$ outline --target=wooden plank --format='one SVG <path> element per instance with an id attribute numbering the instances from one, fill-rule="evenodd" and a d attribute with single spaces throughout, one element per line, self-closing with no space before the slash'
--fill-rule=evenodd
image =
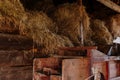
<path id="1" fill-rule="evenodd" d="M 120 60 L 115 62 L 117 63 L 117 76 L 120 76 Z"/>
<path id="2" fill-rule="evenodd" d="M 53 57 L 49 58 L 38 58 L 34 59 L 33 66 L 34 71 L 41 70 L 43 70 L 43 68 L 47 68 L 56 69 L 54 70 L 60 69 L 62 61 L 61 63 L 61 59 L 57 58 L 51 58 Z"/>
<path id="3" fill-rule="evenodd" d="M 62 55 L 67 56 L 81 56 L 82 55 L 83 56 L 88 55 L 86 56 L 90 56 L 90 51 L 93 49 L 97 49 L 97 47 L 95 46 L 86 46 L 84 47 L 78 46 L 76 47 L 63 47 L 59 48 L 59 53 L 57 54 L 64 56 Z"/>
<path id="4" fill-rule="evenodd" d="M 33 61 L 33 57 L 34 57 L 33 53 L 28 52 L 26 51 L 27 52 L 23 51 L 11 50 L 13 51 L 0 51 L 0 66 L 19 66 L 28 65 L 32 65 Z"/>
<path id="5" fill-rule="evenodd" d="M 109 61 L 109 71 L 110 69 L 109 76 L 110 78 L 114 78 L 120 76 L 120 61 Z"/>
<path id="6" fill-rule="evenodd" d="M 25 66 L 23 67 L 0 67 L 0 80 L 32 80 L 32 66 Z"/>
<path id="7" fill-rule="evenodd" d="M 2 34 L 1 32 L 0 37 L 0 50 L 28 50 L 33 48 L 33 40 L 24 36 L 16 35 Z"/>
<path id="8" fill-rule="evenodd" d="M 120 77 L 117 77 L 109 79 L 110 80 L 120 80 Z"/>
<path id="9" fill-rule="evenodd" d="M 89 46 L 83 47 L 79 46 L 77 47 L 63 47 L 59 49 L 62 50 L 66 50 L 73 51 L 86 50 L 93 49 L 97 49 L 97 47 L 95 46 Z"/>
<path id="10" fill-rule="evenodd" d="M 34 79 L 32 80 L 49 80 L 51 74 L 52 75 L 57 75 L 61 73 L 61 69 L 62 61 L 60 58 L 54 58 L 50 57 L 52 58 L 38 58 L 34 59 L 33 64 L 33 74 L 34 78 L 33 76 Z M 43 78 L 45 79 L 42 79 Z"/>
<path id="11" fill-rule="evenodd" d="M 60 76 L 55 75 L 51 75 L 50 78 L 50 80 L 62 80 L 62 77 Z"/>
<path id="12" fill-rule="evenodd" d="M 117 65 L 115 61 L 109 61 L 109 78 L 112 78 L 117 77 Z"/>
<path id="13" fill-rule="evenodd" d="M 39 72 L 34 72 L 33 76 L 33 80 L 50 80 L 50 77 L 44 74 L 38 73 Z"/>
<path id="14" fill-rule="evenodd" d="M 33 59 L 36 57 L 45 57 L 45 55 L 35 52 L 34 53 L 30 51 L 22 50 L 21 51 L 17 50 L 0 50 L 0 66 L 22 66 L 33 65 Z"/>
<path id="15" fill-rule="evenodd" d="M 63 60 L 62 67 L 62 80 L 84 80 L 88 77 L 90 76 L 90 66 L 89 59 L 84 57 L 82 59 L 82 57 L 79 59 L 67 59 Z"/>

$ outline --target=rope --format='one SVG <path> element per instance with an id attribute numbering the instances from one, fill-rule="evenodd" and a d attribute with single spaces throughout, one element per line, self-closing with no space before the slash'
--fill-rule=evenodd
<path id="1" fill-rule="evenodd" d="M 95 75 L 92 75 L 88 77 L 84 80 L 88 80 L 94 76 Z"/>

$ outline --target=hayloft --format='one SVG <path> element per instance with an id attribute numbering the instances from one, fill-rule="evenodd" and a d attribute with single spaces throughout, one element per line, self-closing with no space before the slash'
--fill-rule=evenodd
<path id="1" fill-rule="evenodd" d="M 0 3 L 0 80 L 58 80 L 89 80 L 90 77 L 93 80 L 120 80 L 120 46 L 119 39 L 117 44 L 112 41 L 120 38 L 120 0 L 1 0 Z M 78 71 L 75 71 L 74 68 L 79 69 Z M 73 73 L 70 74 L 68 73 L 73 70 Z M 114 73 L 110 70 L 115 69 Z M 76 62 L 80 62 L 80 64 L 76 64 Z M 75 62 L 75 65 L 72 64 Z M 97 75 L 95 71 L 98 73 Z M 106 68 L 104 68 L 107 67 L 107 71 Z"/>

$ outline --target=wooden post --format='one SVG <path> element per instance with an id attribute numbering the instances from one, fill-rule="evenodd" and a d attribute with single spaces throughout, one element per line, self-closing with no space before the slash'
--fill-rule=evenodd
<path id="1" fill-rule="evenodd" d="M 83 23 L 83 9 L 82 0 L 78 0 L 79 9 L 81 21 L 80 19 L 80 34 L 81 46 L 84 46 L 84 36 L 83 33 L 84 35 L 83 30 L 84 30 L 83 26 L 84 28 Z"/>

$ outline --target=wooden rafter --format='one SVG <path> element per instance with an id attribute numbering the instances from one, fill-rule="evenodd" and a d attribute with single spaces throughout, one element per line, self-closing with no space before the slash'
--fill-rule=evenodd
<path id="1" fill-rule="evenodd" d="M 120 6 L 110 0 L 96 0 L 99 2 L 103 4 L 113 10 L 119 13 L 120 13 Z"/>

